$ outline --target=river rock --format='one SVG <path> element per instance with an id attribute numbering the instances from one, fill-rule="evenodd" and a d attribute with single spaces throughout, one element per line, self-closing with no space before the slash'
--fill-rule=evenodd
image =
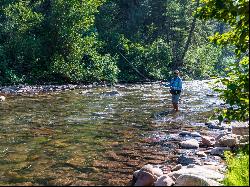
<path id="1" fill-rule="evenodd" d="M 221 184 L 213 180 L 205 178 L 206 177 L 202 177 L 198 175 L 186 174 L 184 174 L 177 178 L 176 183 L 174 186 L 221 186 Z"/>
<path id="2" fill-rule="evenodd" d="M 217 148 L 213 148 L 210 152 L 211 156 L 212 155 L 224 156 L 224 152 L 227 151 L 228 151 L 232 150 L 228 147 L 215 147 Z"/>
<path id="3" fill-rule="evenodd" d="M 199 157 L 203 157 L 206 158 L 207 156 L 205 152 L 201 151 L 200 151 L 195 154 Z"/>
<path id="4" fill-rule="evenodd" d="M 195 167 L 189 168 L 186 166 L 182 166 L 184 167 L 180 170 L 169 173 L 168 176 L 173 177 L 175 177 L 177 179 L 182 175 L 194 175 L 202 177 L 213 180 L 219 181 L 223 180 L 224 176 L 224 175 L 216 171 L 206 168 L 202 166 L 195 165 Z"/>
<path id="5" fill-rule="evenodd" d="M 215 138 L 208 136 L 202 136 L 201 139 L 202 140 L 201 143 L 202 146 L 206 146 L 209 147 L 214 146 L 215 142 Z"/>
<path id="6" fill-rule="evenodd" d="M 224 127 L 220 125 L 222 124 L 218 121 L 220 120 L 212 120 L 210 121 L 205 123 L 206 126 L 211 129 L 217 129 L 224 130 Z"/>
<path id="7" fill-rule="evenodd" d="M 135 182 L 134 186 L 151 186 L 156 182 L 159 177 L 163 175 L 163 171 L 159 168 L 149 164 L 144 166 L 138 171 L 140 172 L 136 171 L 134 174 Z"/>
<path id="8" fill-rule="evenodd" d="M 172 171 L 177 171 L 181 169 L 183 167 L 181 166 L 183 165 L 179 164 L 177 165 L 174 167 L 173 167 L 171 171 L 174 172 Z"/>
<path id="9" fill-rule="evenodd" d="M 160 177 L 159 177 L 155 183 L 154 182 L 154 186 L 173 186 L 175 183 L 172 178 L 171 179 L 168 175 L 164 175 Z"/>
<path id="10" fill-rule="evenodd" d="M 240 136 L 239 139 L 239 143 L 241 144 L 245 144 L 249 143 L 249 135 L 242 135 L 244 136 Z"/>
<path id="11" fill-rule="evenodd" d="M 194 139 L 189 139 L 191 140 L 182 141 L 180 144 L 182 148 L 187 149 L 198 149 L 199 147 L 199 142 L 198 141 Z"/>
<path id="12" fill-rule="evenodd" d="M 233 147 L 237 145 L 238 141 L 237 136 L 233 134 L 228 134 L 230 135 L 225 135 L 220 138 L 216 141 L 215 146 L 220 147 Z"/>
<path id="13" fill-rule="evenodd" d="M 187 131 L 183 131 L 179 133 L 179 136 L 190 136 L 191 134 L 191 132 Z"/>
<path id="14" fill-rule="evenodd" d="M 200 133 L 196 132 L 192 132 L 191 135 L 193 137 L 201 137 Z"/>
<path id="15" fill-rule="evenodd" d="M 193 164 L 201 165 L 201 161 L 197 158 L 193 156 L 182 155 L 178 158 L 177 162 L 182 165 L 184 166 L 188 165 Z"/>
<path id="16" fill-rule="evenodd" d="M 117 96 L 122 95 L 117 91 L 108 91 L 103 93 L 102 94 L 102 95 L 107 96 Z"/>
<path id="17" fill-rule="evenodd" d="M 241 127 L 234 127 L 233 125 L 232 130 L 232 134 L 244 136 L 245 135 L 249 135 L 249 127 L 247 126 L 243 127 L 245 126 Z"/>
<path id="18" fill-rule="evenodd" d="M 6 100 L 5 96 L 0 96 L 0 102 L 2 102 Z"/>

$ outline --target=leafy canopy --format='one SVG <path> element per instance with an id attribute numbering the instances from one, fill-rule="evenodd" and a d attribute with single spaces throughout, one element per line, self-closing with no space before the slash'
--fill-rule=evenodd
<path id="1" fill-rule="evenodd" d="M 225 85 L 225 89 L 217 89 L 221 94 L 221 98 L 223 98 L 229 106 L 229 107 L 222 111 L 222 113 L 218 119 L 223 120 L 224 117 L 230 120 L 239 120 L 244 121 L 249 119 L 249 57 L 245 54 L 249 52 L 249 0 L 206 0 L 202 0 L 203 6 L 198 8 L 197 12 L 199 17 L 206 20 L 211 19 L 215 19 L 229 24 L 230 28 L 225 32 L 221 33 L 217 33 L 213 36 L 210 37 L 211 41 L 212 41 L 219 45 L 223 46 L 228 45 L 232 45 L 236 47 L 235 53 L 239 58 L 243 57 L 240 62 L 235 62 L 229 69 L 228 77 L 221 80 L 222 84 Z"/>

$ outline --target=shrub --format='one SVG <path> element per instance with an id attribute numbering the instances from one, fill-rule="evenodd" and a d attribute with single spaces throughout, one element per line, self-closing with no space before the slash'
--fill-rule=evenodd
<path id="1" fill-rule="evenodd" d="M 228 170 L 226 176 L 226 177 L 223 182 L 225 186 L 249 186 L 249 144 L 248 147 L 246 151 L 242 150 L 241 150 L 235 155 L 232 153 L 231 152 L 227 152 L 225 153 Z"/>

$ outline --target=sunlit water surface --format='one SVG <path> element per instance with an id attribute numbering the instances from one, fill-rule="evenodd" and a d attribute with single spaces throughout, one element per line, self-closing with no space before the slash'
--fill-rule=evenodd
<path id="1" fill-rule="evenodd" d="M 16 96 L 8 97 L 6 102 L 0 104 L 0 185 L 126 185 L 132 177 L 133 171 L 148 163 L 160 165 L 169 164 L 175 161 L 170 157 L 175 154 L 172 149 L 166 149 L 149 141 L 151 137 L 166 137 L 172 131 L 177 131 L 183 126 L 199 122 L 205 122 L 207 118 L 213 114 L 212 110 L 222 103 L 217 96 L 210 97 L 212 92 L 207 81 L 193 81 L 184 83 L 185 88 L 180 101 L 181 111 L 176 114 L 167 113 L 172 109 L 171 98 L 167 88 L 163 87 L 156 83 L 148 84 L 140 84 L 122 85 L 111 88 L 102 87 L 85 90 L 78 90 L 34 96 Z M 103 93 L 116 89 L 121 95 L 110 96 Z M 160 114 L 167 110 L 165 115 Z"/>

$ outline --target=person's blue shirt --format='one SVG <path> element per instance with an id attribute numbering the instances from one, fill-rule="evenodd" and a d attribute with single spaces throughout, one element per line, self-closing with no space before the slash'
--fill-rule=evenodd
<path id="1" fill-rule="evenodd" d="M 182 79 L 178 76 L 173 78 L 172 78 L 170 82 L 170 84 L 163 84 L 164 86 L 169 87 L 170 87 L 170 89 L 176 90 L 180 90 L 181 92 L 182 88 Z"/>

